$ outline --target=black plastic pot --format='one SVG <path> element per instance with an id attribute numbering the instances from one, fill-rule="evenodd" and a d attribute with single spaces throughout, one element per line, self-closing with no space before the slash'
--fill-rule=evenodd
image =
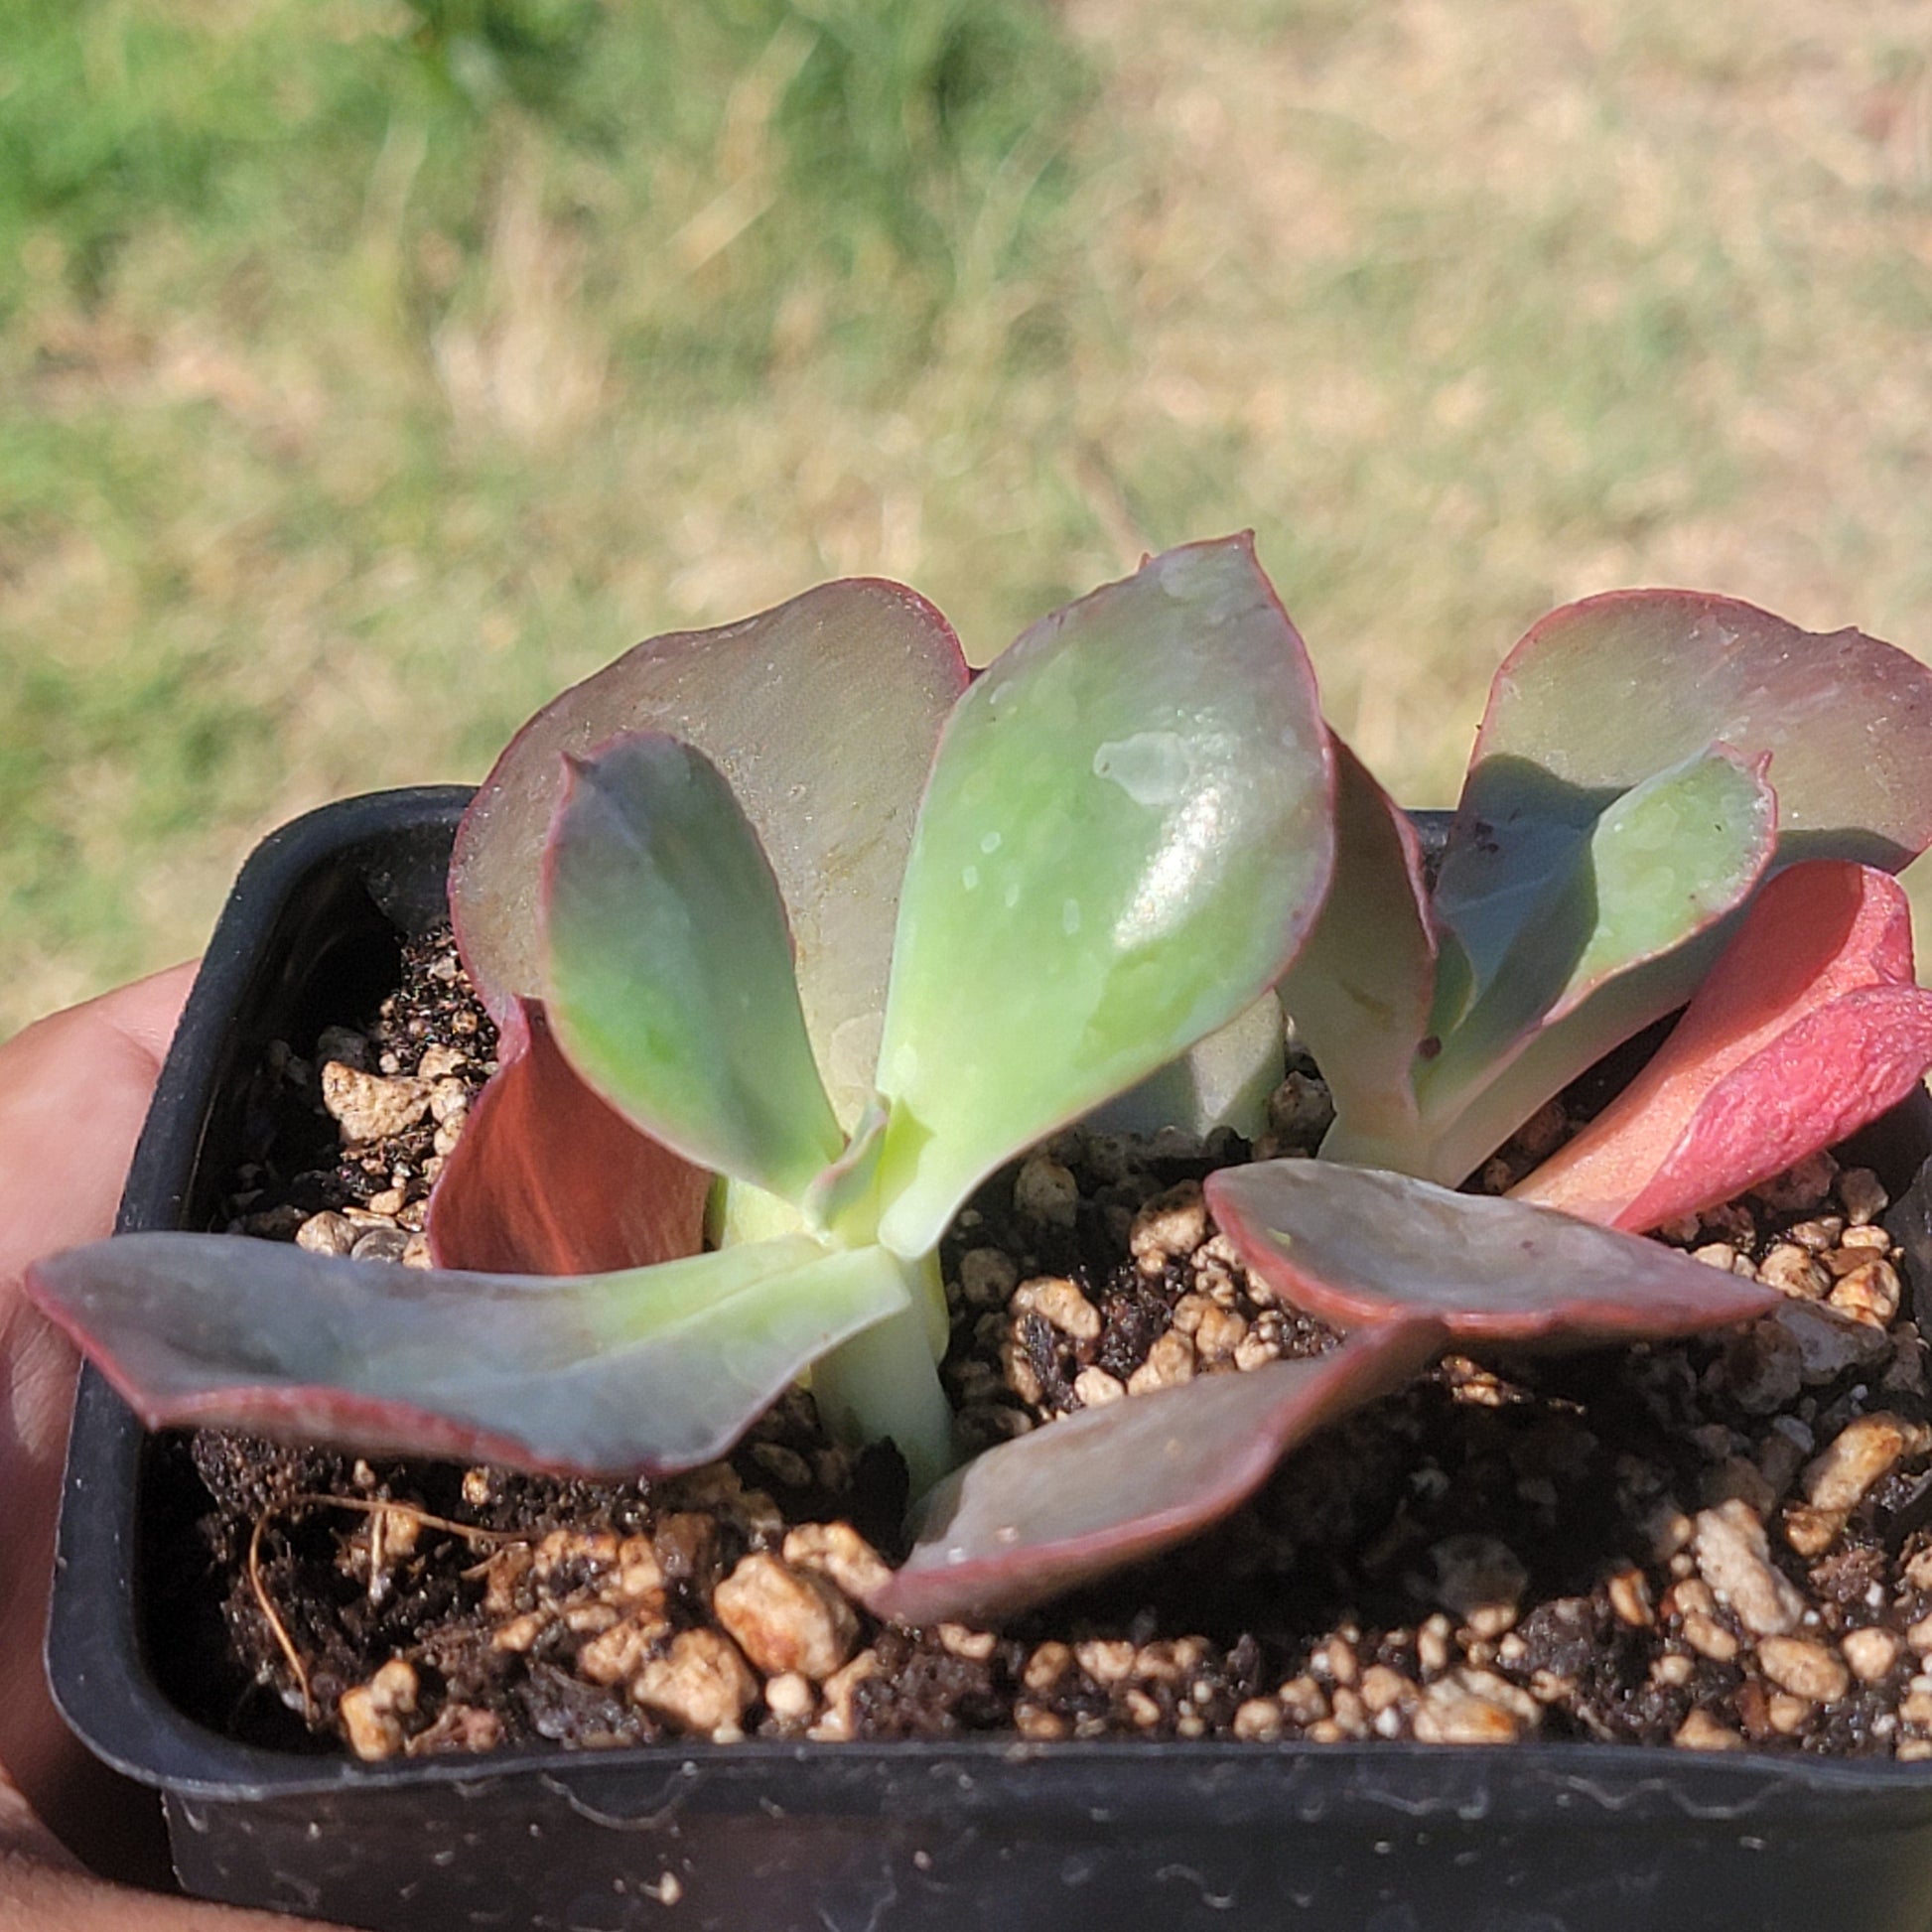
<path id="1" fill-rule="evenodd" d="M 150 1627 L 136 1526 L 145 1480 L 142 1431 L 91 1372 L 80 1391 L 68 1473 L 49 1660 L 57 1696 L 73 1728 L 109 1763 L 162 1790 L 178 1871 L 188 1891 L 391 1932 L 620 1932 L 662 1925 L 694 1932 L 1043 1932 L 1076 1921 L 1102 1929 L 1306 1927 L 1326 1932 L 1921 1932 L 1932 1925 L 1932 1767 L 1555 1744 L 1499 1748 L 1171 1743 L 703 1744 L 362 1764 L 245 1747 L 197 1725 L 160 1692 L 151 1659 L 169 1632 Z M 317 811 L 270 838 L 247 864 L 211 942 L 138 1152 L 122 1209 L 122 1230 L 206 1225 L 236 1143 L 242 1076 L 270 1037 L 302 1037 L 393 985 L 398 937 L 442 916 L 444 864 L 464 792 L 443 788 L 378 794 Z M 1894 1161 L 1927 1150 L 1923 1108 L 1891 1123 Z"/>

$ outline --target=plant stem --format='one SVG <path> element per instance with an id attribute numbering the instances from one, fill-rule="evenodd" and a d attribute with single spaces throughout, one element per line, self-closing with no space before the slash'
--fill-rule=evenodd
<path id="1" fill-rule="evenodd" d="M 953 1411 L 940 1383 L 928 1329 L 929 1293 L 924 1259 L 903 1265 L 909 1301 L 904 1310 L 846 1341 L 813 1366 L 811 1383 L 821 1420 L 835 1440 L 856 1445 L 891 1439 L 906 1462 L 915 1498 L 947 1473 L 956 1463 Z"/>

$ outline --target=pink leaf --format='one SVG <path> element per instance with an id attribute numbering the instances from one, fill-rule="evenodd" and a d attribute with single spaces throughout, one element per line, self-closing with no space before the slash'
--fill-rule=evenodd
<path id="1" fill-rule="evenodd" d="M 1412 1315 L 1435 1317 L 1460 1342 L 1568 1347 L 1697 1332 L 1762 1315 L 1782 1305 L 1778 1294 L 1654 1242 L 1514 1200 L 1458 1193 L 1410 1176 L 1321 1161 L 1286 1160 L 1220 1170 L 1205 1182 L 1209 1209 L 1253 1276 L 1285 1302 L 1345 1328 Z"/>
<path id="2" fill-rule="evenodd" d="M 1444 1332 L 1433 1320 L 1409 1317 L 1355 1334 L 1329 1355 L 1213 1376 L 1078 1413 L 984 1453 L 936 1487 L 920 1506 L 917 1542 L 906 1563 L 867 1597 L 875 1613 L 912 1625 L 947 1619 L 990 1623 L 1194 1536 L 1231 1511 L 1262 1483 L 1289 1449 L 1412 1377 L 1443 1344 Z"/>
<path id="3" fill-rule="evenodd" d="M 1903 891 L 1883 873 L 1846 862 L 1820 861 L 1793 867 L 1767 885 L 1664 1045 L 1602 1114 L 1514 1190 L 1517 1197 L 1611 1226 L 1639 1230 L 1725 1200 L 1863 1126 L 1901 1100 L 1932 1065 L 1932 993 L 1914 986 L 1910 910 Z"/>
<path id="4" fill-rule="evenodd" d="M 512 1005 L 499 1045 L 500 1069 L 479 1096 L 432 1192 L 426 1229 L 438 1267 L 504 1274 L 579 1275 L 639 1266 L 695 1253 L 701 1245 L 710 1175 L 629 1125 L 577 1076 L 557 1044 L 540 1003 L 525 1000 Z"/>

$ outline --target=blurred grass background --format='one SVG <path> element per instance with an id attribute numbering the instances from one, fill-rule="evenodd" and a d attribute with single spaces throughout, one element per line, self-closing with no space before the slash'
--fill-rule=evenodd
<path id="1" fill-rule="evenodd" d="M 1932 651 L 1932 21 L 1919 0 L 15 0 L 0 31 L 0 1028 L 195 949 L 249 842 L 289 814 L 355 788 L 476 775 L 533 706 L 650 630 L 730 620 L 845 571 L 903 576 L 935 598 L 982 659 L 1033 617 L 1170 542 L 1252 524 L 1344 733 L 1411 803 L 1449 802 L 1498 654 L 1548 606 L 1624 582 L 1692 583 Z"/>

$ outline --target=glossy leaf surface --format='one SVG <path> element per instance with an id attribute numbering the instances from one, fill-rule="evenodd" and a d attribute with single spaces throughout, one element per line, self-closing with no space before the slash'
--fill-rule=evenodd
<path id="1" fill-rule="evenodd" d="M 948 721 L 925 799 L 904 888 L 878 1085 L 894 1104 L 885 1163 L 883 1240 L 902 1254 L 932 1246 L 970 1187 L 1004 1159 L 1142 1078 L 1250 1007 L 1284 970 L 1316 912 L 1332 862 L 1330 758 L 1306 654 L 1244 537 L 1173 550 L 1032 628 L 973 685 Z"/>
<path id="2" fill-rule="evenodd" d="M 1279 986 L 1282 1002 L 1328 1081 L 1338 1115 L 1351 1128 L 1395 1131 L 1416 1120 L 1413 1063 L 1428 1027 L 1435 977 L 1436 943 L 1417 833 L 1410 821 L 1342 741 L 1336 739 L 1336 852 L 1333 882 L 1310 937 Z"/>
<path id="3" fill-rule="evenodd" d="M 662 735 L 641 733 L 575 764 L 547 849 L 541 917 L 547 942 L 551 1021 L 574 1067 L 638 1127 L 695 1163 L 797 1201 L 844 1141 L 816 1070 L 792 972 L 782 901 L 771 870 L 721 772 L 690 746 Z"/>
<path id="4" fill-rule="evenodd" d="M 1284 1302 L 1344 1327 L 1410 1315 L 1435 1316 L 1459 1341 L 1573 1346 L 1691 1333 L 1750 1318 L 1779 1307 L 1780 1295 L 1655 1243 L 1513 1200 L 1456 1193 L 1410 1176 L 1316 1162 L 1281 1161 L 1220 1170 L 1204 1183 L 1211 1213 L 1253 1274 Z"/>
<path id="5" fill-rule="evenodd" d="M 944 1620 L 991 1624 L 1200 1533 L 1254 1492 L 1289 1449 L 1413 1376 L 1446 1339 L 1436 1322 L 1414 1318 L 1355 1334 L 1329 1355 L 1194 1379 L 1189 1383 L 1078 1412 L 984 1452 L 941 1484 L 919 1506 L 914 1547 L 906 1563 L 868 1597 L 874 1612 L 912 1626 Z"/>
<path id="6" fill-rule="evenodd" d="M 72 1250 L 35 1265 L 28 1292 L 93 1357 L 148 1426 L 217 1425 L 373 1451 L 479 1458 L 543 1469 L 621 1474 L 694 1466 L 723 1452 L 775 1396 L 825 1350 L 907 1307 L 900 1270 L 878 1249 L 831 1253 L 806 1236 L 686 1258 L 653 1269 L 572 1279 L 445 1273 L 317 1256 L 290 1245 L 216 1236 L 143 1233 Z"/>
<path id="7" fill-rule="evenodd" d="M 1932 764 L 1921 752 L 1932 718 L 1932 673 L 1905 653 L 1854 630 L 1811 634 L 1761 610 L 1726 598 L 1675 591 L 1627 591 L 1591 598 L 1552 613 L 1527 633 L 1497 672 L 1444 861 L 1436 898 L 1438 911 L 1468 945 L 1478 984 L 1486 983 L 1500 954 L 1474 909 L 1519 881 L 1527 893 L 1549 872 L 1552 851 L 1614 796 L 1721 741 L 1749 761 L 1771 755 L 1769 777 L 1780 801 L 1781 862 L 1820 856 L 1852 858 L 1895 870 L 1932 841 Z"/>
<path id="8" fill-rule="evenodd" d="M 431 1194 L 426 1233 L 438 1267 L 492 1273 L 560 1275 L 603 1273 L 693 1254 L 701 1247 L 710 1174 L 637 1131 L 585 1084 L 562 1055 L 539 1004 L 522 1002 L 516 1024 L 500 1040 L 501 1068 L 478 1095 Z"/>
<path id="9" fill-rule="evenodd" d="M 1847 863 L 1815 862 L 1791 868 L 1766 887 L 1663 1046 L 1609 1107 L 1514 1190 L 1516 1196 L 1608 1225 L 1640 1230 L 1727 1199 L 1820 1148 L 1833 1145 L 1903 1098 L 1932 1064 L 1932 994 L 1914 985 L 1910 909 L 1902 889 L 1881 872 Z"/>
<path id="10" fill-rule="evenodd" d="M 461 825 L 451 867 L 451 905 L 466 964 L 499 1023 L 516 997 L 544 994 L 536 936 L 540 856 L 564 781 L 564 755 L 585 756 L 628 731 L 659 730 L 692 742 L 726 773 L 776 874 L 788 912 L 806 1021 L 841 1121 L 850 1126 L 870 1097 L 901 874 L 939 727 L 968 676 L 955 636 L 941 616 L 917 594 L 892 583 L 861 579 L 826 584 L 759 616 L 717 629 L 667 634 L 644 642 L 539 711 L 499 758 Z"/>

